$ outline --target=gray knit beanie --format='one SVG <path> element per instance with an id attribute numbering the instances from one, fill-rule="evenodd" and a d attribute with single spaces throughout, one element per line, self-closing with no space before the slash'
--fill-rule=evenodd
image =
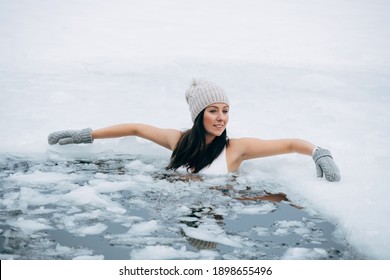
<path id="1" fill-rule="evenodd" d="M 216 103 L 224 103 L 229 105 L 229 100 L 223 88 L 211 82 L 203 80 L 198 80 L 194 79 L 191 85 L 187 90 L 185 95 L 187 103 L 189 104 L 189 108 L 191 113 L 192 121 L 194 122 L 199 113 L 204 109 L 211 104 Z"/>

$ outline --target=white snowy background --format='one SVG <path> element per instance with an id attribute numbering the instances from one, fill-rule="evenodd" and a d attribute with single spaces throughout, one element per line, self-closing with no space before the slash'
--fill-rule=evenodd
<path id="1" fill-rule="evenodd" d="M 62 154 L 82 152 L 86 154 L 109 150 L 117 152 L 155 154 L 158 159 L 169 158 L 169 152 L 148 143 L 118 139 L 96 141 L 92 146 L 68 147 L 49 147 L 46 137 L 51 131 L 66 129 L 97 128 L 124 122 L 143 122 L 163 127 L 188 128 L 191 122 L 184 94 L 193 77 L 205 78 L 223 86 L 231 98 L 229 137 L 253 136 L 268 139 L 294 137 L 306 139 L 331 150 L 343 178 L 338 184 L 315 178 L 315 167 L 311 158 L 299 155 L 286 155 L 250 161 L 241 167 L 242 176 L 263 177 L 278 181 L 291 199 L 319 212 L 341 228 L 351 245 L 370 259 L 390 259 L 390 185 L 390 126 L 390 2 L 385 0 L 326 0 L 321 1 L 299 0 L 169 0 L 165 1 L 139 0 L 35 0 L 0 0 L 0 154 L 29 156 L 38 159 L 53 151 Z"/>

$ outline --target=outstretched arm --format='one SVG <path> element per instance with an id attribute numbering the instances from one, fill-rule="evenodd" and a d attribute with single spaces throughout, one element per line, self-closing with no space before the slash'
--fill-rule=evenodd
<path id="1" fill-rule="evenodd" d="M 164 129 L 156 127 L 149 125 L 137 123 L 128 123 L 126 124 L 121 124 L 110 126 L 105 128 L 97 129 L 92 131 L 92 138 L 95 139 L 111 138 L 129 136 L 137 136 L 142 138 L 147 139 L 160 145 L 171 150 L 174 149 L 181 136 L 181 131 L 174 129 Z"/>
<path id="2" fill-rule="evenodd" d="M 317 177 L 323 177 L 324 175 L 327 180 L 332 182 L 341 180 L 340 173 L 338 167 L 334 162 L 331 154 L 329 150 L 320 148 L 305 140 L 299 139 L 264 140 L 253 138 L 234 139 L 230 142 L 233 148 L 235 159 L 239 166 L 243 160 L 250 159 L 294 152 L 311 156 L 316 164 L 317 173 Z"/>
<path id="3" fill-rule="evenodd" d="M 243 138 L 236 140 L 239 142 L 237 146 L 240 148 L 240 153 L 243 161 L 244 160 L 261 157 L 271 156 L 280 154 L 293 153 L 294 152 L 311 156 L 316 146 L 308 141 L 300 139 L 287 139 L 269 140 L 265 140 L 254 138 Z"/>
<path id="4" fill-rule="evenodd" d="M 59 143 L 60 145 L 71 144 L 92 143 L 94 139 L 99 139 L 120 137 L 129 136 L 138 136 L 149 140 L 171 150 L 174 149 L 181 136 L 181 132 L 174 129 L 164 129 L 144 124 L 132 123 L 120 124 L 94 130 L 88 128 L 80 130 L 68 130 L 53 132 L 48 137 L 48 141 L 51 145 Z"/>

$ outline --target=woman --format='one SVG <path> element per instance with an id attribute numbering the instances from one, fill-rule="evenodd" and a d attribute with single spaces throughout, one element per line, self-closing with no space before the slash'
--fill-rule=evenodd
<path id="1" fill-rule="evenodd" d="M 217 174 L 223 174 L 236 171 L 244 160 L 262 157 L 295 152 L 311 156 L 316 164 L 318 177 L 323 177 L 332 182 L 341 180 L 340 173 L 329 151 L 318 147 L 307 141 L 299 139 L 264 140 L 253 138 L 227 139 L 226 129 L 229 119 L 229 100 L 224 90 L 216 84 L 202 80 L 195 80 L 186 92 L 186 100 L 189 105 L 192 119 L 194 124 L 192 128 L 184 132 L 174 129 L 163 129 L 144 124 L 133 123 L 116 125 L 100 129 L 93 130 L 89 128 L 81 130 L 68 130 L 51 133 L 48 137 L 48 142 L 52 145 L 58 143 L 62 145 L 67 144 L 91 143 L 96 139 L 129 136 L 138 136 L 152 141 L 173 151 L 170 162 L 167 168 L 175 170 L 182 167 L 186 168 L 188 172 L 194 173 Z"/>

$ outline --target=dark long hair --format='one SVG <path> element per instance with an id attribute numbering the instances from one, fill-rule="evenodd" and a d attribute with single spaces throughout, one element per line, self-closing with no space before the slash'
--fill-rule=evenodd
<path id="1" fill-rule="evenodd" d="M 229 142 L 227 135 L 226 128 L 221 135 L 216 137 L 209 145 L 206 145 L 206 131 L 203 124 L 204 109 L 197 117 L 192 128 L 183 133 L 176 147 L 173 151 L 170 162 L 167 168 L 175 170 L 181 167 L 185 167 L 188 172 L 197 173 L 204 168 L 209 165 L 218 157 Z"/>

